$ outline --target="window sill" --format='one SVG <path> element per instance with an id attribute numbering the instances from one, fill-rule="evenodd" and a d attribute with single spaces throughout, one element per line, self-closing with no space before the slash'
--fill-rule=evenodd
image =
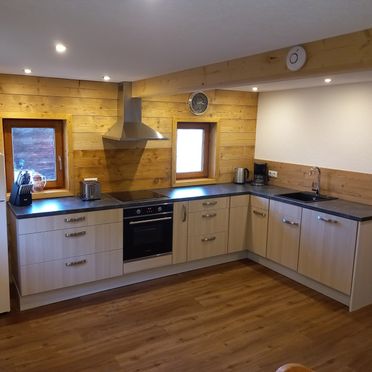
<path id="1" fill-rule="evenodd" d="M 61 197 L 74 196 L 74 194 L 70 191 L 66 189 L 57 189 L 53 190 L 46 190 L 41 192 L 33 193 L 32 194 L 32 199 L 35 200 L 41 199 L 56 198 Z M 10 194 L 11 193 L 7 193 L 7 200 L 9 200 Z"/>
<path id="2" fill-rule="evenodd" d="M 201 185 L 216 184 L 217 180 L 214 178 L 201 178 L 197 179 L 192 179 L 176 180 L 173 184 L 172 186 L 178 187 L 183 186 L 192 186 Z"/>

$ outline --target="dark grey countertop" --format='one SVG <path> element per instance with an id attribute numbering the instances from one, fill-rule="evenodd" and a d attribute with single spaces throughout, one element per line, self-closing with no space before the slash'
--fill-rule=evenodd
<path id="1" fill-rule="evenodd" d="M 175 201 L 183 201 L 193 199 L 198 199 L 208 197 L 218 197 L 245 194 L 250 194 L 269 198 L 276 195 L 287 193 L 295 191 L 295 190 L 270 185 L 262 186 L 253 186 L 249 184 L 240 185 L 231 183 L 227 184 L 222 184 L 199 186 L 194 186 L 174 188 L 158 189 L 158 192 L 168 196 L 171 199 Z"/>
<path id="2" fill-rule="evenodd" d="M 31 205 L 22 207 L 11 205 L 8 201 L 8 206 L 17 219 L 48 216 L 60 214 L 74 213 L 101 210 L 113 208 L 122 208 L 122 203 L 106 194 L 103 194 L 100 200 L 88 201 L 82 201 L 80 197 L 66 197 L 46 199 L 34 200 Z"/>
<path id="3" fill-rule="evenodd" d="M 279 196 L 283 194 L 296 191 L 296 190 L 273 186 L 269 185 L 265 186 L 239 185 L 231 183 L 229 184 L 222 184 L 159 189 L 153 190 L 166 195 L 162 199 L 142 200 L 127 202 L 121 202 L 107 194 L 103 194 L 101 200 L 93 201 L 83 201 L 78 197 L 68 197 L 38 200 L 33 201 L 32 205 L 25 207 L 18 207 L 8 204 L 11 211 L 18 219 L 82 212 L 115 208 L 119 208 L 149 204 L 156 202 L 173 201 L 182 201 L 199 199 L 209 197 L 217 197 L 250 194 L 284 202 L 310 209 L 358 221 L 363 221 L 372 220 L 372 206 L 359 203 L 351 202 L 340 199 L 311 203 L 293 201 Z"/>

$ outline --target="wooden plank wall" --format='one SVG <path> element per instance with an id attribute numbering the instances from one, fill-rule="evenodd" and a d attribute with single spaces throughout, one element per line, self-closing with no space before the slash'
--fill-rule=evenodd
<path id="1" fill-rule="evenodd" d="M 372 174 L 368 174 L 334 169 L 321 168 L 321 193 L 341 198 L 347 200 L 364 203 L 372 205 Z M 304 165 L 278 162 L 260 159 L 259 161 L 266 161 L 269 165 L 269 169 L 278 171 L 278 178 L 270 178 L 270 184 L 280 186 L 292 188 L 305 191 L 311 191 L 311 185 L 314 178 L 309 175 L 310 166 Z"/>
<path id="2" fill-rule="evenodd" d="M 249 85 L 258 85 L 263 82 L 283 81 L 305 77 L 315 77 L 338 74 L 340 73 L 371 70 L 372 66 L 372 28 L 302 44 L 307 52 L 307 61 L 303 68 L 295 72 L 289 70 L 286 66 L 286 59 L 289 48 L 285 48 L 207 65 L 171 73 L 133 82 L 133 95 L 143 97 L 164 94 L 173 94 L 197 90 Z"/>
<path id="3" fill-rule="evenodd" d="M 84 177 L 97 176 L 102 181 L 103 191 L 147 189 L 171 186 L 171 141 L 150 141 L 142 143 L 118 143 L 102 139 L 102 135 L 115 123 L 117 110 L 117 84 L 63 79 L 42 78 L 30 76 L 0 75 L 0 113 L 22 113 L 26 119 L 28 114 L 57 114 L 72 115 L 73 147 L 74 156 L 73 177 L 74 192 L 78 193 L 78 181 Z M 207 93 L 210 100 L 210 106 L 206 114 L 200 117 L 200 121 L 219 121 L 221 129 L 220 138 L 220 168 L 218 172 L 218 183 L 231 182 L 234 167 L 240 166 L 252 168 L 254 152 L 257 108 L 257 93 L 215 90 Z M 172 124 L 175 119 L 184 121 L 197 118 L 189 112 L 187 105 L 188 93 L 180 95 L 147 99 L 143 101 L 143 121 L 171 138 Z"/>

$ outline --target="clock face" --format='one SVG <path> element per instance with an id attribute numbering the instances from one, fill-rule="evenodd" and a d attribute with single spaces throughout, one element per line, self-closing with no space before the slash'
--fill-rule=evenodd
<path id="1" fill-rule="evenodd" d="M 192 94 L 191 94 L 188 102 L 191 112 L 196 115 L 200 115 L 204 113 L 207 110 L 208 106 L 208 98 L 204 93 L 200 92 L 196 92 Z"/>

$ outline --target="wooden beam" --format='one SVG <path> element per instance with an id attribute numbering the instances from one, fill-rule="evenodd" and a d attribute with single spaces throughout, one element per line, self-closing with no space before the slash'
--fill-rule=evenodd
<path id="1" fill-rule="evenodd" d="M 133 96 L 147 97 L 203 90 L 261 83 L 262 82 L 279 81 L 318 76 L 326 74 L 335 74 L 354 71 L 360 71 L 372 69 L 372 28 L 366 30 L 303 44 L 307 52 L 308 58 L 307 63 L 300 71 L 292 72 L 286 68 L 286 58 L 289 48 L 285 48 L 273 51 L 191 69 L 133 82 Z"/>

